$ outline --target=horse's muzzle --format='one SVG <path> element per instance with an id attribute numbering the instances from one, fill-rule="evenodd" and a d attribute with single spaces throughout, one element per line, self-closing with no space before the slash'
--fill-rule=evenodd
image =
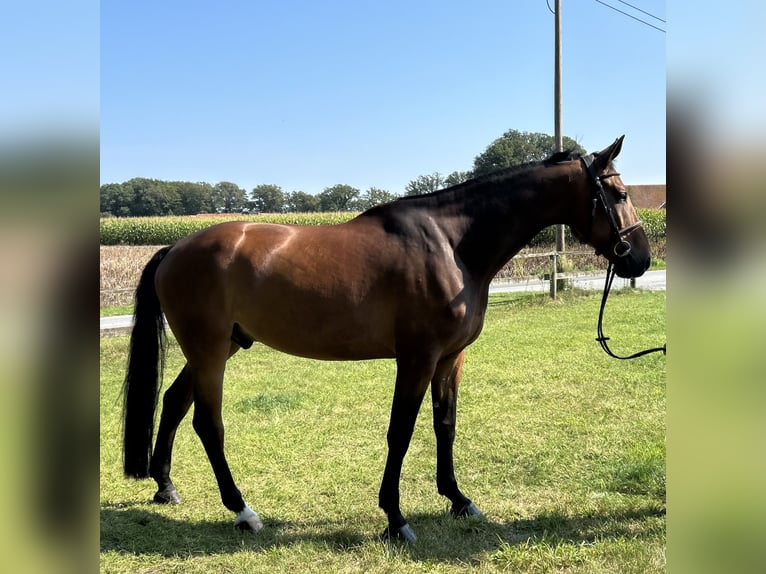
<path id="1" fill-rule="evenodd" d="M 641 256 L 634 252 L 630 251 L 628 253 L 617 257 L 613 262 L 615 270 L 617 276 L 628 279 L 642 276 L 649 268 L 651 264 L 651 255 Z M 620 244 L 615 245 L 615 251 L 617 251 Z"/>

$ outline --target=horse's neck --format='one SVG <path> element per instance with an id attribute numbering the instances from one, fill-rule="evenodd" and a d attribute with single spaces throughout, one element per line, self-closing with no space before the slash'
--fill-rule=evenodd
<path id="1" fill-rule="evenodd" d="M 479 186 L 465 194 L 465 204 L 462 209 L 465 216 L 460 238 L 455 242 L 457 254 L 479 281 L 488 281 L 515 255 L 541 231 L 548 226 L 566 221 L 574 196 L 556 175 L 552 167 L 546 177 L 524 177 L 507 184 L 496 183 L 483 189 Z"/>

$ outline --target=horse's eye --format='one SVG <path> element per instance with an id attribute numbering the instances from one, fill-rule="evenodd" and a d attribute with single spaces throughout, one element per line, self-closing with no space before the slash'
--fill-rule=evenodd
<path id="1" fill-rule="evenodd" d="M 626 192 L 619 192 L 618 195 L 618 200 L 620 203 L 624 203 L 627 201 L 628 197 L 628 193 Z"/>

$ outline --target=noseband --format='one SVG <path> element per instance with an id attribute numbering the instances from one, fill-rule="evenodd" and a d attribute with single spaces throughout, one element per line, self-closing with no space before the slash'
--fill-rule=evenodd
<path id="1" fill-rule="evenodd" d="M 639 220 L 632 224 L 623 228 L 619 227 L 613 208 L 606 200 L 606 194 L 602 184 L 602 180 L 611 177 L 618 176 L 619 172 L 613 172 L 599 176 L 596 172 L 593 163 L 594 157 L 593 153 L 580 158 L 581 159 L 593 184 L 592 188 L 593 194 L 593 206 L 592 217 L 595 217 L 597 207 L 600 202 L 606 214 L 613 234 L 616 238 L 617 242 L 614 247 L 614 254 L 618 257 L 625 257 L 631 252 L 631 244 L 624 237 L 642 225 L 642 221 Z"/>
<path id="2" fill-rule="evenodd" d="M 631 244 L 623 237 L 643 225 L 641 220 L 623 228 L 619 227 L 613 210 L 606 199 L 606 194 L 601 181 L 607 178 L 617 176 L 619 172 L 612 172 L 600 176 L 596 173 L 593 163 L 594 155 L 590 154 L 581 158 L 593 184 L 593 208 L 592 217 L 594 218 L 599 201 L 603 207 L 613 233 L 617 240 L 614 249 L 614 254 L 620 258 L 627 256 L 631 250 Z M 596 339 L 605 353 L 614 358 L 623 360 L 636 358 L 650 353 L 659 352 L 666 354 L 666 346 L 648 349 L 626 356 L 617 355 L 609 347 L 607 342 L 610 338 L 604 335 L 603 328 L 603 319 L 606 302 L 615 276 L 614 264 L 610 261 L 608 265 L 605 284 L 600 308 L 597 331 L 599 335 Z"/>

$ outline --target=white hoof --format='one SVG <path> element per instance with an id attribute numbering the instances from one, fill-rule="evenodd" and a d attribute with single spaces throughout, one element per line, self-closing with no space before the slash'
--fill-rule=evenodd
<path id="1" fill-rule="evenodd" d="M 263 528 L 263 524 L 260 519 L 257 513 L 248 506 L 246 505 L 244 509 L 237 514 L 234 522 L 234 526 L 240 529 L 247 530 L 252 530 L 253 532 L 257 532 Z"/>

